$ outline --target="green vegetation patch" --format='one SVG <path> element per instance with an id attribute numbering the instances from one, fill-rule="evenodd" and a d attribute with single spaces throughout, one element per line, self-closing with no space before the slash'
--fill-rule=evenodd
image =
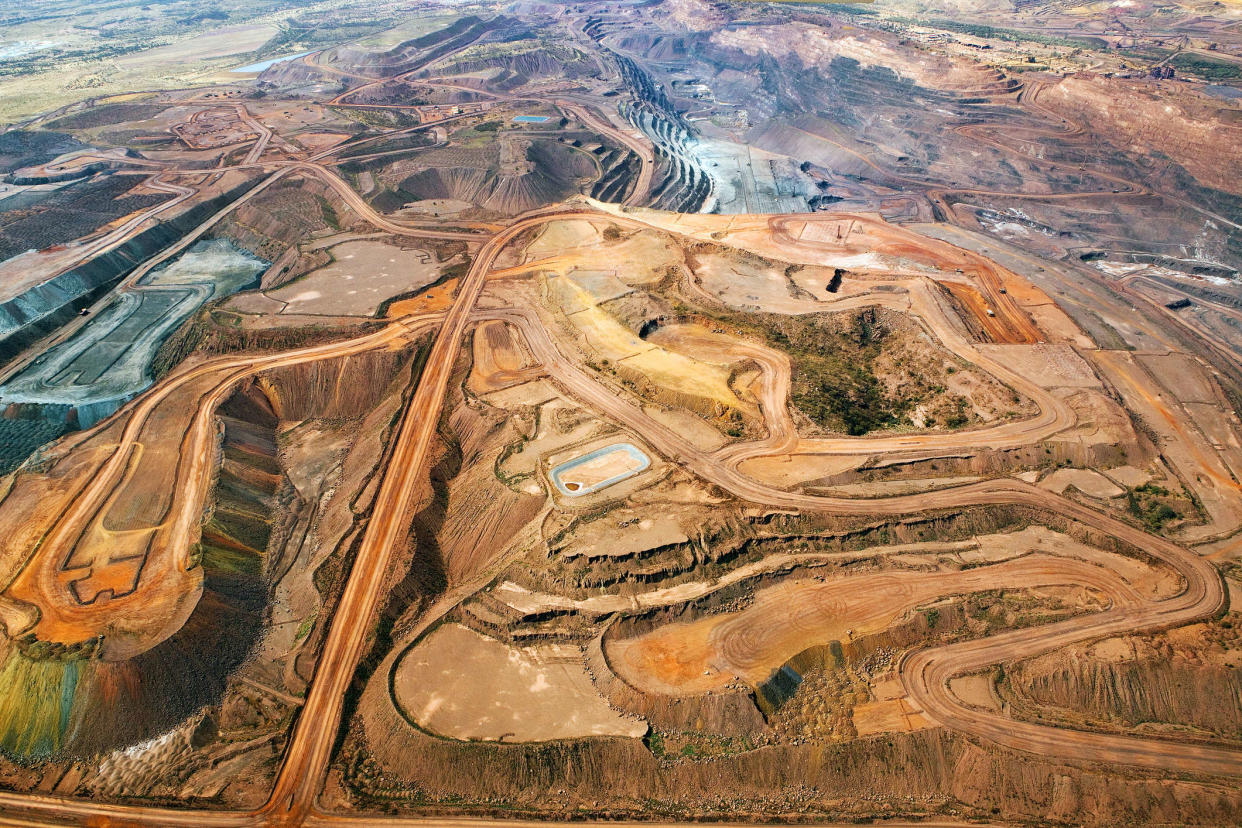
<path id="1" fill-rule="evenodd" d="M 656 758 L 669 762 L 707 760 L 737 755 L 754 750 L 757 746 L 753 740 L 745 736 L 736 736 L 690 730 L 679 730 L 675 731 L 650 731 L 643 739 L 644 745 Z"/>
<path id="2" fill-rule="evenodd" d="M 1234 80 L 1242 78 L 1242 64 L 1234 63 L 1219 59 L 1188 53 L 1180 53 L 1171 60 L 1171 64 L 1176 70 L 1192 74 L 1210 80 Z"/>
<path id="3" fill-rule="evenodd" d="M 917 342 L 917 331 L 905 316 L 874 307 L 849 311 L 791 316 L 704 308 L 685 294 L 671 299 L 672 311 L 684 321 L 704 323 L 738 337 L 757 339 L 791 357 L 791 404 L 815 425 L 827 431 L 859 436 L 878 430 L 895 427 L 941 428 L 956 429 L 974 423 L 976 416 L 969 400 L 949 389 L 949 378 L 959 367 L 948 363 L 931 345 Z M 1022 400 L 1003 386 L 996 389 L 998 406 L 1019 406 Z"/>
<path id="4" fill-rule="evenodd" d="M 216 574 L 243 575 L 257 577 L 261 570 L 261 561 L 256 550 L 232 542 L 224 536 L 206 529 L 198 550 L 198 559 L 205 569 Z"/>
<path id="5" fill-rule="evenodd" d="M 899 424 L 919 400 L 934 390 L 929 386 L 909 385 L 896 392 L 888 391 L 877 376 L 876 365 L 890 330 L 880 323 L 875 309 L 865 309 L 854 313 L 788 317 L 756 317 L 746 325 L 772 346 L 789 354 L 793 367 L 791 396 L 794 406 L 821 428 L 857 436 Z"/>
<path id="6" fill-rule="evenodd" d="M 1150 482 L 1127 490 L 1127 508 L 1131 515 L 1138 519 L 1149 531 L 1160 532 L 1169 522 L 1181 519 L 1183 515 L 1173 504 L 1174 495 L 1162 486 Z"/>

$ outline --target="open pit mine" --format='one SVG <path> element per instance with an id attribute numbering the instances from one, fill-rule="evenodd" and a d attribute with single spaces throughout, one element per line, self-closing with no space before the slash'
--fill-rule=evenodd
<path id="1" fill-rule="evenodd" d="M 195 4 L 48 0 L 0 13 L 0 824 L 246 827 L 531 824 L 1242 826 L 1242 4 L 1237 0 L 1029 1 L 489 0 L 268 0 Z"/>

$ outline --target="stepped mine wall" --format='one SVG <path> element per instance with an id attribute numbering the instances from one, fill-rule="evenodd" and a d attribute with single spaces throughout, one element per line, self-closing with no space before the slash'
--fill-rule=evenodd
<path id="1" fill-rule="evenodd" d="M 6 678 L 0 685 L 0 753 L 19 759 L 86 757 L 149 740 L 221 696 L 229 674 L 247 657 L 260 631 L 269 588 L 263 573 L 271 527 L 274 498 L 283 478 L 277 459 L 276 430 L 278 423 L 270 402 L 257 384 L 250 382 L 237 389 L 218 411 L 222 435 L 210 503 L 192 563 L 203 571 L 202 592 L 183 626 L 151 649 L 120 660 L 109 660 L 95 645 L 67 650 L 31 639 L 0 640 L 0 671 Z"/>
<path id="2" fill-rule="evenodd" d="M 771 746 L 703 761 L 658 759 L 637 739 L 595 739 L 517 744 L 453 742 L 419 733 L 394 712 L 368 721 L 366 742 L 373 759 L 392 776 L 430 800 L 459 796 L 476 802 L 501 801 L 507 806 L 495 812 L 511 818 L 524 807 L 546 814 L 545 791 L 560 791 L 568 814 L 582 803 L 621 816 L 657 803 L 669 813 L 696 817 L 726 812 L 732 820 L 770 811 L 773 806 L 800 810 L 811 803 L 844 818 L 859 815 L 843 797 L 845 792 L 866 793 L 860 811 L 885 802 L 895 813 L 935 813 L 1069 825 L 1233 824 L 1242 804 L 1242 791 L 1215 785 L 1117 774 L 1104 769 L 1086 771 L 1033 757 L 976 744 L 939 728 L 838 744 L 808 744 Z M 400 802 L 387 797 L 384 787 L 356 777 L 352 780 L 362 797 L 387 809 Z M 488 814 L 482 809 L 470 811 L 475 817 Z"/>
<path id="3" fill-rule="evenodd" d="M 144 261 L 170 246 L 213 213 L 252 187 L 257 182 L 249 181 L 224 194 L 194 206 L 171 219 L 159 223 L 120 245 L 52 278 L 14 298 L 0 303 L 0 363 L 10 360 L 30 345 L 58 329 L 103 295 Z"/>
<path id="4" fill-rule="evenodd" d="M 258 380 L 271 400 L 277 416 L 283 421 L 300 421 L 315 418 L 331 419 L 356 417 L 375 407 L 388 392 L 394 377 L 409 360 L 407 352 L 386 350 L 360 353 L 336 359 L 312 362 L 274 369 L 264 373 Z"/>

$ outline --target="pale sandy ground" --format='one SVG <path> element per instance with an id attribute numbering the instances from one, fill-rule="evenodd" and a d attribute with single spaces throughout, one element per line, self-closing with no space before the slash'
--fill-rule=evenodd
<path id="1" fill-rule="evenodd" d="M 283 313 L 371 316 L 385 299 L 425 287 L 437 279 L 443 265 L 437 264 L 425 251 L 404 249 L 377 241 L 351 241 L 333 247 L 330 252 L 335 261 L 291 283 L 265 293 L 269 298 L 284 303 Z"/>
<path id="2" fill-rule="evenodd" d="M 587 522 L 574 531 L 571 544 L 562 555 L 567 558 L 581 556 L 593 558 L 606 557 L 625 557 L 638 554 L 662 546 L 687 542 L 689 537 L 682 525 L 692 527 L 696 525 L 694 512 L 677 509 L 681 517 L 672 511 L 677 507 L 669 507 L 665 513 L 654 513 L 650 510 L 622 508 L 611 512 L 607 520 Z"/>
<path id="3" fill-rule="evenodd" d="M 1124 490 L 1100 473 L 1085 469 L 1064 468 L 1054 471 L 1042 480 L 1038 485 L 1062 495 L 1068 488 L 1072 487 L 1090 496 L 1100 498 L 1113 498 L 1124 494 Z"/>
<path id="4" fill-rule="evenodd" d="M 625 448 L 617 448 L 567 470 L 560 475 L 561 482 L 567 490 L 574 492 L 589 488 L 617 476 L 632 472 L 640 467 L 641 461 L 633 456 Z"/>
<path id="5" fill-rule="evenodd" d="M 578 647 L 556 645 L 516 649 L 456 624 L 445 624 L 403 656 L 395 669 L 393 691 L 398 705 L 426 729 L 450 738 L 526 742 L 608 735 L 640 738 L 647 730 L 646 723 L 613 710 L 596 691 L 585 670 Z"/>
<path id="6" fill-rule="evenodd" d="M 929 722 L 905 695 L 900 680 L 894 677 L 877 683 L 873 688 L 874 701 L 855 706 L 853 710 L 853 721 L 859 737 L 865 737 L 880 733 L 913 731 L 931 726 Z"/>

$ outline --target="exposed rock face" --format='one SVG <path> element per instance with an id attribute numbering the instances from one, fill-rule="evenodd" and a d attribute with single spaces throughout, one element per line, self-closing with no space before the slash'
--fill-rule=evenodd
<path id="1" fill-rule="evenodd" d="M 266 260 L 275 262 L 284 252 L 316 231 L 343 227 L 354 220 L 354 215 L 336 191 L 318 179 L 308 177 L 282 181 L 241 206 L 218 226 L 214 233 L 228 238 L 241 247 Z"/>
<path id="2" fill-rule="evenodd" d="M 1113 135 L 1116 146 L 1129 149 L 1144 148 L 1156 150 L 1180 164 L 1204 185 L 1235 194 L 1242 194 L 1242 182 L 1235 173 L 1242 167 L 1242 144 L 1236 140 L 1236 129 L 1225 120 L 1229 110 L 1213 105 L 1205 98 L 1188 95 L 1172 96 L 1168 88 L 1146 88 L 1116 79 L 1084 74 L 1070 77 L 1042 91 L 1038 98 L 1040 104 L 1077 122 L 1089 122 L 1103 135 Z"/>
<path id="3" fill-rule="evenodd" d="M 388 351 L 371 351 L 331 360 L 304 363 L 267 372 L 259 380 L 272 397 L 274 411 L 281 420 L 297 422 L 315 417 L 332 419 L 355 416 L 374 407 L 386 393 L 394 375 L 409 359 L 408 353 Z"/>
<path id="4" fill-rule="evenodd" d="M 182 628 L 152 649 L 122 661 L 103 660 L 90 646 L 64 652 L 37 641 L 5 641 L 0 693 L 0 750 L 17 757 L 85 756 L 141 742 L 173 726 L 197 708 L 219 698 L 229 673 L 246 657 L 259 632 L 267 591 L 263 575 L 273 496 L 283 480 L 276 462 L 275 428 L 278 422 L 269 400 L 254 382 L 240 387 L 218 411 L 224 434 L 213 508 L 204 523 L 196 561 L 203 571 L 203 592 Z"/>
<path id="5" fill-rule="evenodd" d="M 767 44 L 774 42 L 787 43 L 789 51 L 805 67 L 825 67 L 835 59 L 845 59 L 867 68 L 886 69 L 903 78 L 934 89 L 973 94 L 1002 91 L 1016 86 L 1016 82 L 1002 79 L 996 69 L 932 54 L 898 50 L 893 43 L 878 33 L 856 30 L 848 34 L 821 26 L 795 22 L 787 24 L 724 29 L 713 34 L 710 41 L 720 48 L 740 50 L 753 58 L 767 50 Z"/>
<path id="6" fill-rule="evenodd" d="M 705 761 L 660 761 L 637 740 L 601 739 L 521 745 L 451 743 L 418 733 L 404 725 L 370 741 L 368 760 L 352 749 L 352 775 L 368 802 L 398 802 L 402 799 L 478 803 L 485 814 L 488 802 L 506 804 L 505 813 L 532 807 L 549 814 L 546 791 L 558 791 L 559 813 L 570 814 L 580 807 L 617 816 L 648 813 L 656 806 L 664 813 L 741 819 L 760 813 L 797 812 L 822 818 L 874 815 L 877 809 L 894 814 L 927 813 L 1073 825 L 1161 824 L 1169 822 L 1206 825 L 1231 823 L 1242 804 L 1242 793 L 1225 787 L 1083 771 L 1011 753 L 992 752 L 939 729 L 846 743 L 773 746 Z"/>
<path id="7" fill-rule="evenodd" d="M 436 814 L 437 803 L 485 814 L 492 808 L 549 813 L 546 791 L 558 791 L 551 813 L 568 815 L 578 809 L 625 817 L 658 810 L 671 816 L 744 818 L 752 814 L 794 813 L 829 818 L 875 815 L 877 807 L 889 812 L 1038 821 L 1055 824 L 1156 824 L 1172 819 L 1194 824 L 1217 824 L 1242 803 L 1242 793 L 1207 784 L 1173 782 L 1106 767 L 1087 771 L 970 742 L 938 728 L 858 740 L 844 727 L 841 740 L 770 741 L 770 729 L 747 687 L 688 697 L 654 697 L 623 682 L 609 665 L 600 634 L 585 640 L 570 611 L 551 610 L 515 619 L 512 607 L 476 598 L 454 621 L 476 625 L 486 617 L 489 635 L 524 642 L 552 632 L 585 645 L 587 669 L 597 688 L 615 709 L 644 717 L 658 731 L 689 734 L 727 746 L 707 759 L 643 744 L 635 739 L 598 738 L 526 744 L 468 743 L 436 739 L 411 727 L 389 704 L 387 676 L 393 661 L 409 642 L 398 638 L 393 651 L 379 661 L 359 702 L 357 724 L 345 747 L 341 794 L 363 808 L 407 806 Z M 751 516 L 725 508 L 703 524 L 700 538 L 644 551 L 641 573 L 657 573 L 660 583 L 672 584 L 704 567 L 772 557 L 785 548 L 864 552 L 880 543 L 969 538 L 1045 519 L 1018 508 L 961 510 L 905 520 L 873 521 L 773 514 Z M 891 653 L 966 624 L 966 609 L 952 602 L 938 605 L 937 622 L 918 612 L 881 634 L 801 652 L 786 665 L 807 675 L 831 663 L 858 662 L 882 649 Z M 626 593 L 632 583 L 605 580 L 607 554 L 586 562 L 567 555 L 557 539 L 545 565 L 535 554 L 511 566 L 501 578 L 584 597 L 606 590 Z M 455 405 L 448 419 L 467 457 L 489 421 L 479 412 Z M 684 611 L 689 618 L 747 598 L 753 583 L 694 602 Z M 626 636 L 669 620 L 668 610 L 651 610 L 611 625 Z M 485 485 L 460 471 L 453 451 L 435 474 L 451 479 L 450 488 Z M 1052 521 L 1080 541 L 1105 549 L 1117 544 L 1064 521 Z M 431 571 L 431 545 L 421 537 L 411 569 Z M 768 708 L 779 708 L 782 690 L 775 680 L 757 688 Z M 433 597 L 414 587 L 406 600 L 424 608 Z M 783 571 L 769 577 L 799 577 Z"/>
<path id="8" fill-rule="evenodd" d="M 516 165 L 511 169 L 498 170 L 491 167 L 433 167 L 414 173 L 401 182 L 400 189 L 418 199 L 451 199 L 468 202 L 505 214 L 515 214 L 559 201 L 576 192 L 576 180 L 595 174 L 595 167 L 584 155 L 560 144 L 546 141 L 533 141 L 523 150 L 526 163 Z"/>
<path id="9" fill-rule="evenodd" d="M 195 554 L 203 573 L 203 589 L 183 626 L 164 641 L 138 656 L 113 661 L 92 643 L 72 650 L 31 640 L 0 642 L 0 754 L 22 760 L 64 761 L 107 753 L 110 759 L 97 771 L 82 775 L 83 788 L 105 796 L 186 796 L 185 790 L 219 790 L 220 780 L 212 781 L 212 762 L 247 751 L 243 742 L 265 743 L 279 736 L 288 720 L 279 694 L 301 692 L 314 667 L 321 627 L 295 635 L 294 629 L 334 596 L 335 577 L 372 489 L 369 484 L 408 379 L 414 350 L 372 353 L 275 371 L 243 382 L 216 412 L 221 428 L 219 467 Z M 292 424 L 309 422 L 327 437 L 300 452 L 314 452 L 317 445 L 340 453 L 326 490 L 316 492 L 288 454 Z M 248 685 L 232 680 L 242 666 L 279 689 L 274 700 L 265 690 L 253 704 L 245 695 Z M 362 432 L 342 441 L 336 434 L 353 421 Z M 320 551 L 300 543 L 309 533 L 320 539 Z M 282 666 L 273 661 L 287 656 L 290 662 L 281 684 Z M 9 779 L 8 784 L 26 789 L 35 783 Z M 218 738 L 217 730 L 230 732 L 234 738 Z"/>
<path id="10" fill-rule="evenodd" d="M 252 181 L 210 201 L 199 204 L 176 217 L 155 225 L 117 247 L 55 277 L 18 296 L 0 303 L 0 361 L 11 359 L 27 346 L 60 327 L 101 296 L 141 262 L 178 240 L 182 235 L 250 187 Z"/>
<path id="11" fill-rule="evenodd" d="M 1009 672 L 1004 690 L 1021 715 L 1039 713 L 1107 729 L 1160 729 L 1166 725 L 1177 731 L 1193 730 L 1198 737 L 1242 740 L 1242 647 L 1232 628 L 1211 623 L 1151 638 L 1118 638 L 1056 652 L 1024 662 Z"/>

